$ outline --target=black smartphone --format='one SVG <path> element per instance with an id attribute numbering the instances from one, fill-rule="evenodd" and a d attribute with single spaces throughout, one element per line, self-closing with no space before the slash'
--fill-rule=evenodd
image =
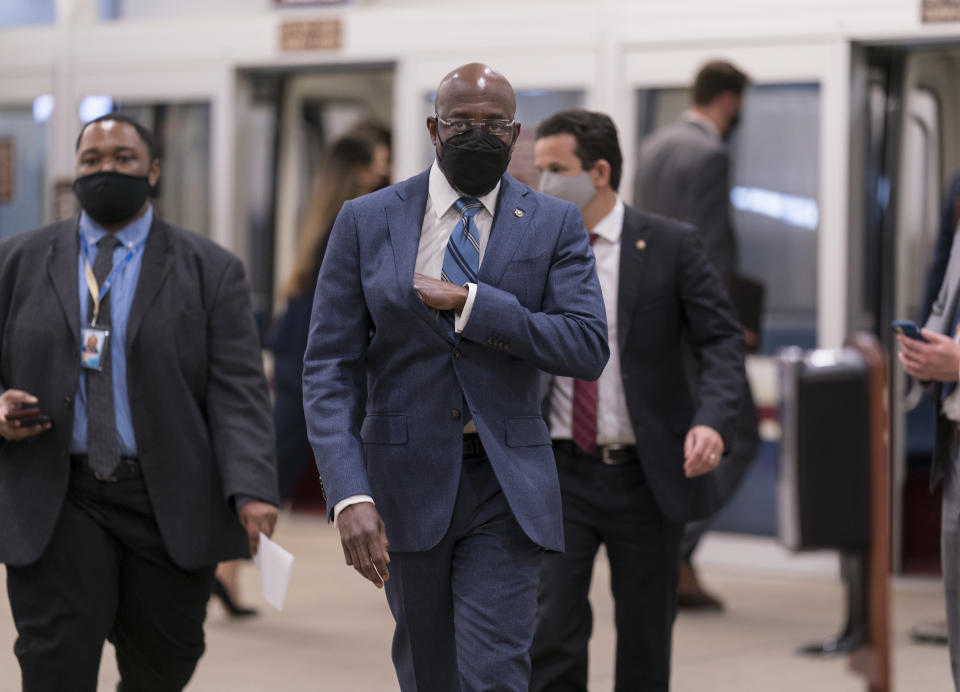
<path id="1" fill-rule="evenodd" d="M 47 413 L 43 411 L 35 404 L 21 404 L 6 414 L 7 420 L 18 420 L 21 427 L 28 427 L 51 422 L 51 418 Z"/>
<path id="2" fill-rule="evenodd" d="M 910 320 L 899 320 L 891 322 L 891 325 L 894 332 L 898 334 L 902 334 L 907 337 L 913 339 L 926 342 L 921 333 L 920 327 L 914 322 Z"/>

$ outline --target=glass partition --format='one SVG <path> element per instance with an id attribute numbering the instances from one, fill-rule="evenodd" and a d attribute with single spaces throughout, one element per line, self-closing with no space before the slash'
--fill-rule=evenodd
<path id="1" fill-rule="evenodd" d="M 819 85 L 814 84 L 752 86 L 746 95 L 740 126 L 728 144 L 731 155 L 731 192 L 732 218 L 738 244 L 740 272 L 763 282 L 766 289 L 761 348 L 763 353 L 774 354 L 785 345 L 816 346 L 817 236 L 819 225 Z M 638 137 L 642 137 L 679 116 L 690 102 L 688 89 L 640 90 L 638 94 Z"/>

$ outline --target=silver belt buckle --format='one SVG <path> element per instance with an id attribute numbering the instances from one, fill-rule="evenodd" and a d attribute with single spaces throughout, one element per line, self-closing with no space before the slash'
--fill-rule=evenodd
<path id="1" fill-rule="evenodd" d="M 610 453 L 624 449 L 627 445 L 619 444 L 609 444 L 611 445 L 606 445 L 601 448 L 601 460 L 604 465 L 619 465 L 619 461 L 614 460 Z"/>

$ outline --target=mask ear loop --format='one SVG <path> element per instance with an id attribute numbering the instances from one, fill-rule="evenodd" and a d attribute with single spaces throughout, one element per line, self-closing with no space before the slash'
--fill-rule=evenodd
<path id="1" fill-rule="evenodd" d="M 437 136 L 437 138 L 441 148 L 445 145 L 440 135 L 439 117 L 436 113 L 434 117 L 435 121 L 435 129 Z"/>

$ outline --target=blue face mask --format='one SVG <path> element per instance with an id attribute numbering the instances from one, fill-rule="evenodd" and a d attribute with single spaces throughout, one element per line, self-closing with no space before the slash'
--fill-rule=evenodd
<path id="1" fill-rule="evenodd" d="M 539 186 L 540 192 L 574 203 L 582 213 L 584 209 L 593 198 L 596 192 L 589 173 L 585 171 L 577 175 L 565 175 L 545 170 L 540 175 Z"/>

